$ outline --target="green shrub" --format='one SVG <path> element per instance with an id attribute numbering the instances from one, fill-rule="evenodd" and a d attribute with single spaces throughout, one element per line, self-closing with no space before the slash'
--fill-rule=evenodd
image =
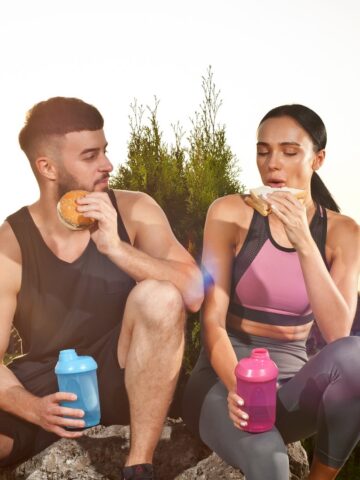
<path id="1" fill-rule="evenodd" d="M 214 83 L 211 68 L 208 69 L 207 76 L 202 78 L 202 86 L 204 98 L 192 122 L 192 128 L 184 145 L 184 132 L 178 124 L 174 131 L 175 145 L 169 145 L 164 142 L 157 117 L 159 103 L 156 99 L 154 108 L 146 107 L 149 115 L 144 124 L 145 109 L 134 102 L 130 119 L 131 132 L 128 151 L 128 158 L 124 165 L 120 166 L 111 181 L 112 188 L 142 191 L 148 193 L 158 202 L 165 212 L 176 236 L 200 264 L 204 223 L 209 205 L 217 198 L 227 194 L 241 192 L 245 189 L 238 179 L 239 175 L 236 158 L 227 143 L 225 126 L 217 124 L 217 117 L 221 102 L 218 91 Z M 199 313 L 189 316 L 188 323 L 186 349 L 184 360 L 184 366 L 187 373 L 191 370 L 197 358 L 200 346 L 199 333 Z"/>

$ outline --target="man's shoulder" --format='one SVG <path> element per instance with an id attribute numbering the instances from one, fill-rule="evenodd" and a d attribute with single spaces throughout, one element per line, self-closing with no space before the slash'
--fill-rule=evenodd
<path id="1" fill-rule="evenodd" d="M 127 190 L 114 189 L 113 191 L 118 202 L 119 201 L 124 202 L 128 202 L 129 204 L 133 204 L 140 201 L 150 201 L 148 200 L 155 202 L 155 200 L 148 194 L 144 192 Z"/>
<path id="2" fill-rule="evenodd" d="M 118 207 L 121 215 L 133 220 L 140 217 L 146 217 L 154 208 L 160 212 L 161 208 L 153 198 L 148 194 L 144 192 L 137 191 L 123 190 L 114 190 L 114 192 Z"/>
<path id="3" fill-rule="evenodd" d="M 14 232 L 8 221 L 5 220 L 0 226 L 0 246 L 1 250 L 9 244 L 8 246 L 11 247 L 10 243 L 11 244 L 15 244 L 14 243 L 18 245 L 18 243 Z"/>
<path id="4" fill-rule="evenodd" d="M 134 244 L 140 226 L 143 225 L 166 223 L 166 216 L 164 212 L 154 199 L 151 196 L 144 192 L 124 190 L 114 190 L 116 200 L 118 209 L 132 244 Z"/>
<path id="5" fill-rule="evenodd" d="M 13 230 L 8 222 L 4 220 L 4 223 L 0 227 L 0 260 L 5 261 L 14 261 L 21 264 L 21 252 L 20 247 Z"/>

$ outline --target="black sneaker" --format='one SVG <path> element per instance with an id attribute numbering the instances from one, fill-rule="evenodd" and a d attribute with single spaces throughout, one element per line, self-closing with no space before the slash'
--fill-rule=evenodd
<path id="1" fill-rule="evenodd" d="M 124 467 L 122 469 L 122 480 L 157 480 L 154 473 L 153 464 L 138 464 L 140 465 L 135 465 Z"/>

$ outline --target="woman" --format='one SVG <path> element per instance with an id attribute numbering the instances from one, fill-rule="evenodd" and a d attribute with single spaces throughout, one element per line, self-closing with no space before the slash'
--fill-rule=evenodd
<path id="1" fill-rule="evenodd" d="M 209 208 L 204 233 L 203 263 L 207 288 L 202 314 L 202 334 L 204 346 L 185 391 L 184 406 L 184 419 L 206 444 L 228 463 L 242 470 L 248 480 L 288 480 L 290 472 L 285 444 L 316 434 L 315 454 L 309 479 L 326 480 L 335 477 L 360 438 L 360 338 L 348 336 L 355 313 L 360 256 L 358 226 L 352 219 L 339 214 L 337 206 L 316 172 L 325 160 L 326 132 L 323 122 L 315 112 L 301 105 L 286 105 L 271 110 L 261 121 L 258 129 L 257 164 L 264 185 L 275 187 L 291 187 L 307 190 L 304 204 L 287 192 L 269 194 L 267 200 L 273 213 L 265 218 L 247 205 L 241 195 L 230 195 L 216 200 Z M 242 409 L 243 401 L 236 393 L 234 370 L 239 359 L 248 355 L 254 347 L 266 347 L 279 368 L 276 426 L 271 431 L 255 434 L 244 431 L 248 418 Z M 308 362 L 305 345 L 314 318 L 328 345 Z"/>

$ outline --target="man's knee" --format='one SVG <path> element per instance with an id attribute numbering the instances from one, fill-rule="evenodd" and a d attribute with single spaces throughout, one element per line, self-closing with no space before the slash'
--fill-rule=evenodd
<path id="1" fill-rule="evenodd" d="M 185 306 L 181 295 L 179 291 L 171 282 L 149 279 L 141 282 L 134 288 L 129 297 L 129 303 L 135 308 L 139 315 L 136 321 L 140 321 L 150 328 L 173 328 L 177 326 L 182 327 L 185 319 Z"/>
<path id="2" fill-rule="evenodd" d="M 5 459 L 9 456 L 12 451 L 14 442 L 13 439 L 4 435 L 0 434 L 0 461 Z"/>

